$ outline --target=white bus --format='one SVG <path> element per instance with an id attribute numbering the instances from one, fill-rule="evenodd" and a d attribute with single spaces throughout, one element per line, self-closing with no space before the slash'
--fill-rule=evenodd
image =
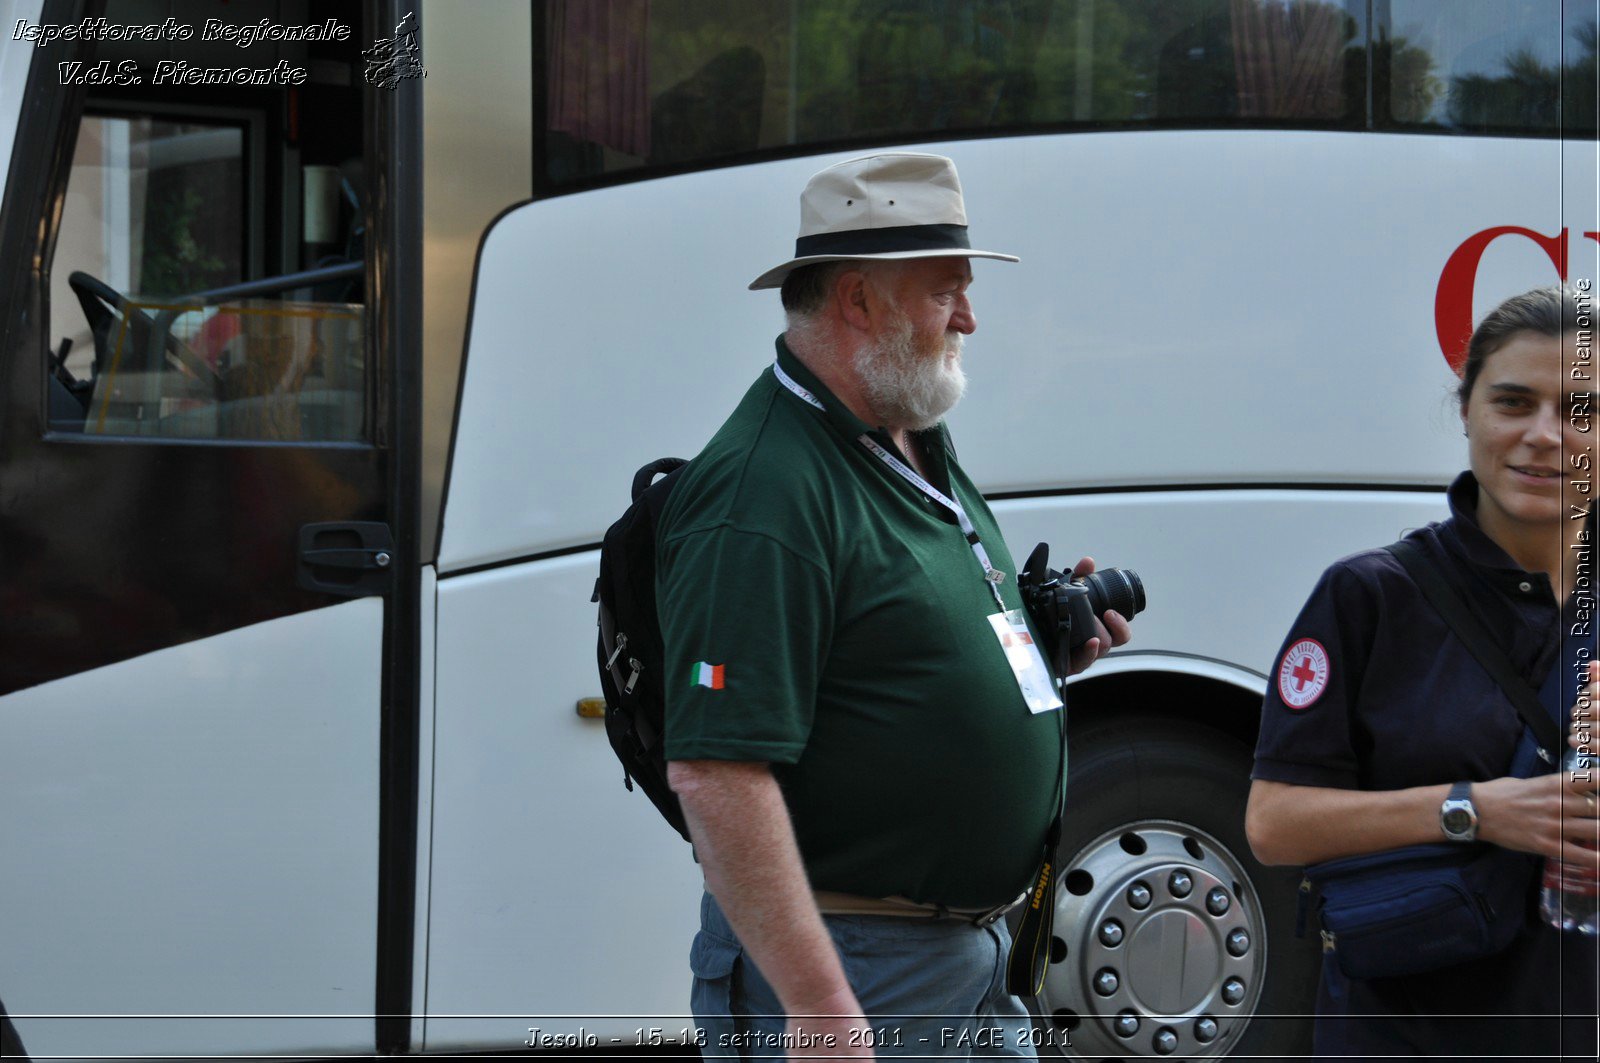
<path id="1" fill-rule="evenodd" d="M 1140 571 L 1150 596 L 1132 643 L 1072 684 L 1065 876 L 1039 1030 L 1071 1057 L 1292 1055 L 1305 1050 L 1317 947 L 1293 934 L 1297 874 L 1254 862 L 1241 821 L 1264 677 L 1285 628 L 1328 561 L 1444 515 L 1443 487 L 1464 462 L 1449 369 L 1474 318 L 1515 291 L 1597 275 L 1596 0 L 351 0 L 0 1 L 0 906 L 0 996 L 8 1045 L 40 1059 L 171 1055 L 336 1056 L 578 1047 L 622 1051 L 693 1040 L 686 961 L 701 880 L 689 849 L 623 781 L 594 712 L 596 546 L 644 461 L 696 452 L 771 356 L 778 300 L 744 287 L 793 237 L 797 191 L 817 168 L 864 151 L 911 145 L 955 158 L 981 244 L 1020 254 L 1019 266 L 978 265 L 970 395 L 951 418 L 965 466 L 990 497 L 1018 557 L 1038 542 Z M 1127 890 L 1182 868 L 1209 888 L 1123 912 Z M 1222 916 L 1200 906 L 1212 883 L 1230 898 Z M 1114 948 L 1098 932 L 1111 917 L 1127 924 Z"/>

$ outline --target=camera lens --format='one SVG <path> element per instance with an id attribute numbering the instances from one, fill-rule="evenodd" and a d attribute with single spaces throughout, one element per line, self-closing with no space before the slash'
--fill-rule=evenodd
<path id="1" fill-rule="evenodd" d="M 1134 569 L 1110 568 L 1089 574 L 1080 581 L 1088 589 L 1090 605 L 1095 616 L 1102 616 L 1108 610 L 1116 610 L 1125 620 L 1131 620 L 1146 607 L 1146 598 L 1142 581 Z"/>

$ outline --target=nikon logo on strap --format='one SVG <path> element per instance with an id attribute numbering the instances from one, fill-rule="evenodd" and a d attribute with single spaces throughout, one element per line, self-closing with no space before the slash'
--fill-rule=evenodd
<path id="1" fill-rule="evenodd" d="M 1038 909 L 1047 891 L 1052 872 L 1052 865 L 1047 861 L 1042 865 L 1039 878 L 1030 902 L 1030 908 Z"/>

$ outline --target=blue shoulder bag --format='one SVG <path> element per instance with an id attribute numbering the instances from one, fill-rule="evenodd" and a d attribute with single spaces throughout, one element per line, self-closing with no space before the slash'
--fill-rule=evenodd
<path id="1" fill-rule="evenodd" d="M 1444 843 L 1411 846 L 1327 861 L 1306 868 L 1301 886 L 1301 927 L 1313 892 L 1325 950 L 1335 953 L 1339 969 L 1349 978 L 1369 979 L 1416 974 L 1496 954 L 1509 946 L 1527 922 L 1531 889 L 1539 857 L 1484 843 Z M 1525 725 L 1509 774 L 1526 779 L 1555 769 L 1561 747 L 1561 678 L 1565 662 L 1558 661 L 1538 695 L 1516 671 L 1425 553 L 1413 543 L 1404 540 L 1386 547 L 1402 563 L 1427 598 L 1512 701 Z"/>

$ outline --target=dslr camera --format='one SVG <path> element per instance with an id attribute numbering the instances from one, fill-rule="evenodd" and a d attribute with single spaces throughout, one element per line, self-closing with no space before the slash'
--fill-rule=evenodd
<path id="1" fill-rule="evenodd" d="M 1100 570 L 1078 580 L 1048 567 L 1048 544 L 1040 543 L 1032 553 L 1017 580 L 1022 597 L 1058 676 L 1066 677 L 1070 653 L 1094 636 L 1094 619 L 1113 609 L 1129 621 L 1147 606 L 1142 580 L 1133 569 L 1111 568 Z"/>

